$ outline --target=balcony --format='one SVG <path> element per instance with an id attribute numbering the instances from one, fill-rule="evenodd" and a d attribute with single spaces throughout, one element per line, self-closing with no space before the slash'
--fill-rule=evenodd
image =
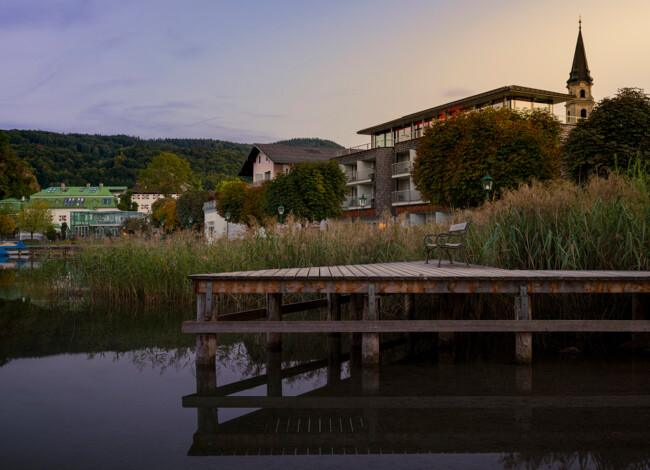
<path id="1" fill-rule="evenodd" d="M 359 183 L 372 181 L 374 178 L 374 168 L 364 169 L 356 171 L 346 172 L 346 175 L 348 179 L 347 184 L 355 184 Z"/>
<path id="2" fill-rule="evenodd" d="M 347 196 L 342 204 L 342 208 L 347 210 L 351 210 L 362 209 L 359 201 L 359 197 L 353 196 Z M 375 203 L 375 199 L 373 194 L 373 196 L 366 196 L 366 204 L 363 209 L 373 208 Z"/>
<path id="3" fill-rule="evenodd" d="M 410 174 L 413 167 L 413 161 L 405 161 L 392 164 L 392 177 L 401 176 L 405 176 Z"/>
<path id="4" fill-rule="evenodd" d="M 419 191 L 415 190 L 406 190 L 402 191 L 396 191 L 392 193 L 392 205 L 402 205 L 418 203 L 422 203 L 424 202 Z"/>

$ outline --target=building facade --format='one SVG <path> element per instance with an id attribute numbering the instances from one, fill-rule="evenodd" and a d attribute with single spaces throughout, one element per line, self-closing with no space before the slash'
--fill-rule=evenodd
<path id="1" fill-rule="evenodd" d="M 254 144 L 239 172 L 238 176 L 252 177 L 254 184 L 261 184 L 265 181 L 273 180 L 279 173 L 288 173 L 292 165 L 303 162 L 312 161 L 325 161 L 333 159 L 336 155 L 337 150 L 329 148 L 316 148 L 288 146 L 273 144 Z"/>

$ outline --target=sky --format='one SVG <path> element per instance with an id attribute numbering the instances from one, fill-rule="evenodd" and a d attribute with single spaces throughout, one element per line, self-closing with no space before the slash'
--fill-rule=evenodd
<path id="1" fill-rule="evenodd" d="M 650 92 L 650 63 L 648 59 L 650 4 L 649 0 L 537 0 L 444 0 L 398 2 L 379 0 L 296 0 L 0 0 L 0 129 L 35 129 L 66 133 L 123 134 L 148 138 L 210 138 L 245 143 L 267 143 L 295 137 L 321 137 L 349 147 L 368 143 L 368 136 L 357 135 L 357 131 L 401 116 L 506 85 L 518 85 L 565 93 L 578 33 L 578 17 L 582 15 L 582 30 L 596 100 L 615 94 L 621 87 L 638 87 Z M 564 107 L 556 107 L 555 112 L 564 114 Z"/>

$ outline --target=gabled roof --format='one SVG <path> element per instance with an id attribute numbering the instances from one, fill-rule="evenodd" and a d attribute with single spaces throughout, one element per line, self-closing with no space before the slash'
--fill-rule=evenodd
<path id="1" fill-rule="evenodd" d="M 585 82 L 589 84 L 593 84 L 593 78 L 591 77 L 587 62 L 586 54 L 581 32 L 581 22 L 580 20 L 579 32 L 572 66 L 569 79 L 567 81 L 567 85 L 578 84 L 581 82 Z"/>
<path id="2" fill-rule="evenodd" d="M 501 99 L 510 96 L 516 96 L 544 100 L 550 100 L 554 105 L 575 98 L 573 95 L 515 85 L 511 85 L 502 87 L 441 105 L 411 114 L 374 126 L 358 131 L 357 134 L 365 135 L 408 124 L 414 121 L 435 117 L 446 110 L 462 109 L 477 105 L 481 105 L 491 101 Z"/>
<path id="3" fill-rule="evenodd" d="M 106 187 L 90 186 L 91 187 L 83 186 L 78 187 L 76 186 L 66 187 L 63 189 L 59 186 L 51 186 L 40 191 L 30 196 L 30 198 L 59 198 L 82 197 L 115 197 L 113 193 Z"/>
<path id="4" fill-rule="evenodd" d="M 276 164 L 292 165 L 298 163 L 309 161 L 325 161 L 336 157 L 337 149 L 287 146 L 274 144 L 253 144 L 253 147 L 249 153 L 240 170 L 237 176 L 253 176 L 253 165 L 255 160 L 261 152 Z"/>

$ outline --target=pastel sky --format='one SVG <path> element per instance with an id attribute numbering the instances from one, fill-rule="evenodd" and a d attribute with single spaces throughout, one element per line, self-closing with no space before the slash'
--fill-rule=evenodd
<path id="1" fill-rule="evenodd" d="M 564 92 L 578 33 L 578 15 L 583 15 L 583 35 L 597 99 L 615 94 L 619 87 L 634 86 L 650 91 L 649 29 L 650 4 L 649 0 L 546 0 L 542 1 L 506 0 L 410 1 L 356 0 L 0 0 L 0 129 L 37 129 L 68 133 L 125 134 L 146 138 L 185 137 L 264 143 L 292 137 L 322 137 L 350 147 L 368 142 L 368 137 L 355 134 L 360 129 L 469 95 L 512 84 Z"/>

